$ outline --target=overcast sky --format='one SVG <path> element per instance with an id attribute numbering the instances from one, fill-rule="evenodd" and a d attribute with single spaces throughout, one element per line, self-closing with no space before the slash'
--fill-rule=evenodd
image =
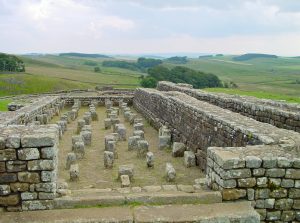
<path id="1" fill-rule="evenodd" d="M 190 52 L 197 53 L 215 53 L 236 54 L 250 52 L 272 53 L 282 55 L 300 55 L 300 0 L 0 0 L 0 52 L 13 53 L 22 53 L 37 52 L 46 53 L 73 52 L 125 54 Z"/>

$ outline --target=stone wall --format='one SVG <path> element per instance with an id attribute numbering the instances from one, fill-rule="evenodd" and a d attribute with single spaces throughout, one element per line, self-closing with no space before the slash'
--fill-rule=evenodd
<path id="1" fill-rule="evenodd" d="M 58 144 L 58 129 L 57 125 L 23 126 L 12 125 L 10 126 L 1 126 L 0 131 L 0 207 L 4 207 L 9 211 L 34 210 L 49 209 L 53 208 L 52 200 L 56 197 L 57 152 Z"/>
<path id="2" fill-rule="evenodd" d="M 53 116 L 58 114 L 60 110 L 64 107 L 64 102 L 60 97 L 54 96 L 46 96 L 48 97 L 43 97 L 36 99 L 36 101 L 21 108 L 16 111 L 6 112 L 0 113 L 0 123 L 4 125 L 25 125 L 44 118 L 46 120 L 42 123 L 46 124 Z M 44 117 L 40 117 L 40 115 L 44 115 Z"/>
<path id="3" fill-rule="evenodd" d="M 216 93 L 211 93 L 203 91 L 197 89 L 193 89 L 189 86 L 167 82 L 159 82 L 158 86 L 157 88 L 162 91 L 177 91 L 182 92 L 195 98 L 200 100 L 205 101 L 218 106 L 241 114 L 252 118 L 258 121 L 268 123 L 280 128 L 283 128 L 300 132 L 300 108 L 299 104 L 289 104 L 282 102 L 275 101 L 266 99 L 258 99 L 253 97 L 233 95 L 224 94 Z"/>
<path id="4" fill-rule="evenodd" d="M 277 144 L 281 141 L 291 141 L 300 140 L 299 134 L 295 132 L 277 128 L 269 124 L 259 122 L 252 119 L 219 107 L 206 102 L 200 101 L 192 97 L 182 93 L 176 92 L 162 92 L 150 89 L 137 89 L 134 98 L 134 107 L 145 116 L 154 127 L 158 129 L 161 125 L 166 125 L 172 130 L 172 141 L 181 142 L 185 143 L 190 149 L 196 153 L 201 169 L 206 169 L 206 149 L 212 146 L 225 147 L 232 146 L 236 147 L 249 145 L 266 144 Z"/>
<path id="5" fill-rule="evenodd" d="M 118 105 L 118 103 L 121 99 L 122 100 L 129 105 L 131 105 L 133 100 L 133 95 L 121 95 L 117 96 L 113 95 L 105 95 L 101 96 L 62 96 L 62 99 L 65 101 L 66 105 L 73 105 L 74 103 L 74 99 L 75 101 L 77 100 L 81 101 L 81 104 L 86 106 L 91 104 L 92 100 L 93 101 L 98 103 L 98 105 L 104 106 L 105 102 L 105 100 L 109 100 L 113 102 L 115 104 L 113 105 Z"/>
<path id="6" fill-rule="evenodd" d="M 252 201 L 253 205 L 260 214 L 262 221 L 273 222 L 291 222 L 295 220 L 300 221 L 300 158 L 299 145 L 291 144 L 284 144 L 275 146 L 252 146 L 237 148 L 208 148 L 207 173 L 208 185 L 213 189 L 222 191 L 223 200 L 230 201 L 242 199 Z"/>

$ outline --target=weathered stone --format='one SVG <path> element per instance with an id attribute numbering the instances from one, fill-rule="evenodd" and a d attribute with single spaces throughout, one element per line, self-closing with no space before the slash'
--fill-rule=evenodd
<path id="1" fill-rule="evenodd" d="M 266 168 L 276 168 L 277 166 L 277 161 L 276 157 L 264 157 L 263 160 L 263 167 Z"/>
<path id="2" fill-rule="evenodd" d="M 246 167 L 249 168 L 259 168 L 261 165 L 262 161 L 259 157 L 253 156 L 246 156 L 245 159 L 246 163 Z"/>
<path id="3" fill-rule="evenodd" d="M 0 162 L 0 173 L 5 172 L 6 172 L 5 162 Z"/>
<path id="4" fill-rule="evenodd" d="M 133 131 L 133 136 L 137 136 L 141 138 L 139 139 L 145 139 L 144 135 L 144 131 L 140 130 L 136 130 L 138 131 Z"/>
<path id="5" fill-rule="evenodd" d="M 167 149 L 171 147 L 171 137 L 169 136 L 159 136 L 159 143 L 158 147 L 160 150 L 165 149 Z"/>
<path id="6" fill-rule="evenodd" d="M 278 189 L 272 190 L 270 194 L 270 197 L 275 198 L 283 198 L 287 197 L 287 193 L 288 194 L 286 189 L 282 188 L 280 188 Z"/>
<path id="7" fill-rule="evenodd" d="M 16 161 L 7 161 L 6 164 L 6 168 L 7 172 L 17 172 L 26 170 L 26 162 L 24 161 L 14 160 Z"/>
<path id="8" fill-rule="evenodd" d="M 6 140 L 6 148 L 12 148 L 16 149 L 20 147 L 21 138 L 20 135 L 16 134 L 12 134 L 14 135 L 9 135 Z"/>
<path id="9" fill-rule="evenodd" d="M 178 184 L 177 187 L 179 191 L 182 191 L 188 193 L 194 193 L 195 191 L 193 186 L 191 185 L 184 185 Z"/>
<path id="10" fill-rule="evenodd" d="M 251 188 L 250 188 L 248 189 L 247 190 L 247 197 L 249 201 L 250 201 L 254 200 L 255 196 L 255 190 Z"/>
<path id="11" fill-rule="evenodd" d="M 144 131 L 144 127 L 143 123 L 137 123 L 133 125 L 134 131 L 140 131 L 138 130 L 143 131 Z"/>
<path id="12" fill-rule="evenodd" d="M 235 178 L 233 179 L 243 178 L 247 178 L 251 177 L 251 170 L 249 169 L 231 169 L 233 170 L 229 170 L 225 171 L 223 178 L 226 179 L 231 179 Z"/>
<path id="13" fill-rule="evenodd" d="M 285 199 L 280 199 L 275 201 L 275 209 L 280 210 L 289 210 L 291 209 L 293 205 L 293 201 L 292 199 L 284 198 Z"/>
<path id="14" fill-rule="evenodd" d="M 265 199 L 265 201 L 264 208 L 271 209 L 275 208 L 274 207 L 275 201 L 275 199 Z"/>
<path id="15" fill-rule="evenodd" d="M 66 163 L 66 170 L 69 170 L 71 165 L 76 163 L 77 159 L 76 158 L 76 154 L 74 153 L 69 153 L 67 154 Z"/>
<path id="16" fill-rule="evenodd" d="M 294 220 L 295 218 L 295 212 L 293 211 L 283 211 L 281 215 L 281 220 L 285 222 L 290 222 Z"/>
<path id="17" fill-rule="evenodd" d="M 11 191 L 16 192 L 24 192 L 29 190 L 29 184 L 27 183 L 23 183 L 18 182 L 14 183 L 11 183 L 10 186 Z"/>
<path id="18" fill-rule="evenodd" d="M 256 178 L 245 178 L 243 179 L 238 179 L 238 186 L 244 188 L 254 187 L 256 184 Z"/>
<path id="19" fill-rule="evenodd" d="M 261 189 L 256 189 L 255 198 L 258 199 L 265 199 L 269 198 L 270 193 L 270 189 L 266 188 L 259 188 Z"/>
<path id="20" fill-rule="evenodd" d="M 19 196 L 17 195 L 10 195 L 6 196 L 0 196 L 0 205 L 3 206 L 13 206 L 19 204 Z"/>
<path id="21" fill-rule="evenodd" d="M 35 200 L 31 201 L 23 201 L 22 204 L 22 210 L 26 211 L 31 210 L 40 210 L 53 209 L 54 205 L 53 206 L 53 201 L 49 200 Z"/>
<path id="22" fill-rule="evenodd" d="M 39 134 L 30 135 L 26 135 L 22 136 L 21 141 L 22 147 L 30 148 L 41 147 L 49 147 L 54 146 L 56 142 L 56 138 L 54 134 L 39 133 Z"/>
<path id="23" fill-rule="evenodd" d="M 91 145 L 92 139 L 92 133 L 89 131 L 81 131 L 80 136 L 81 134 L 82 140 L 83 138 L 84 145 L 89 146 Z"/>
<path id="24" fill-rule="evenodd" d="M 257 186 L 260 187 L 267 187 L 268 185 L 268 178 L 266 177 L 259 177 L 261 178 L 257 178 Z"/>
<path id="25" fill-rule="evenodd" d="M 48 182 L 50 183 L 41 183 L 35 184 L 35 190 L 39 192 L 56 192 L 56 183 L 52 182 Z"/>
<path id="26" fill-rule="evenodd" d="M 85 146 L 84 142 L 76 142 L 74 146 L 74 153 L 76 154 L 76 158 L 79 159 L 83 159 L 85 155 Z"/>
<path id="27" fill-rule="evenodd" d="M 134 173 L 134 166 L 130 164 L 131 165 L 123 165 L 119 166 L 118 177 L 119 178 L 123 175 L 128 175 L 131 181 L 133 179 Z"/>
<path id="28" fill-rule="evenodd" d="M 154 154 L 151 152 L 147 152 L 146 157 L 147 167 L 150 167 L 148 168 L 153 167 L 154 167 Z"/>
<path id="29" fill-rule="evenodd" d="M 119 140 L 122 141 L 126 141 L 126 129 L 124 125 L 120 125 L 117 129 L 118 137 Z"/>
<path id="30" fill-rule="evenodd" d="M 41 180 L 44 182 L 54 182 L 56 180 L 56 176 L 55 171 L 42 171 L 41 174 Z"/>
<path id="31" fill-rule="evenodd" d="M 184 161 L 185 167 L 189 168 L 190 167 L 196 166 L 196 159 L 195 154 L 191 151 L 185 151 L 184 154 Z"/>
<path id="32" fill-rule="evenodd" d="M 237 200 L 241 198 L 246 197 L 246 190 L 242 189 L 223 189 L 222 192 L 223 201 L 224 200 L 228 201 L 233 200 Z"/>
<path id="33" fill-rule="evenodd" d="M 114 158 L 114 153 L 110 151 L 104 151 L 104 164 L 105 168 L 113 168 Z"/>
<path id="34" fill-rule="evenodd" d="M 259 169 L 254 169 L 252 170 L 253 176 L 259 177 L 264 176 L 265 172 L 265 169 L 261 168 L 257 168 Z"/>
<path id="35" fill-rule="evenodd" d="M 21 193 L 21 199 L 24 200 L 33 200 L 37 199 L 37 193 L 35 192 L 25 192 Z"/>
<path id="36" fill-rule="evenodd" d="M 295 186 L 294 180 L 290 179 L 282 179 L 281 186 L 285 188 L 290 188 L 294 187 L 294 184 Z"/>
<path id="37" fill-rule="evenodd" d="M 300 169 L 288 169 L 287 168 L 285 177 L 291 179 L 300 179 Z"/>
<path id="38" fill-rule="evenodd" d="M 53 159 L 57 154 L 57 147 L 44 147 L 46 148 L 42 148 L 41 151 L 41 158 L 46 159 Z"/>
<path id="39" fill-rule="evenodd" d="M 18 150 L 18 158 L 21 160 L 33 160 L 38 159 L 40 158 L 40 154 L 38 149 L 36 148 L 24 148 L 26 149 L 22 149 Z"/>
<path id="40" fill-rule="evenodd" d="M 292 188 L 289 190 L 289 198 L 300 198 L 300 189 Z"/>
<path id="41" fill-rule="evenodd" d="M 293 164 L 293 160 L 289 159 L 285 157 L 278 157 L 277 160 L 277 164 L 279 168 L 287 168 L 292 166 Z"/>
<path id="42" fill-rule="evenodd" d="M 52 160 L 30 160 L 32 161 L 28 161 L 28 170 L 34 171 L 35 170 L 54 170 L 55 166 L 54 161 Z"/>
<path id="43" fill-rule="evenodd" d="M 285 169 L 280 169 L 277 168 L 273 169 L 267 169 L 266 172 L 266 176 L 275 178 L 280 177 L 284 177 L 285 175 Z"/>
<path id="44" fill-rule="evenodd" d="M 106 130 L 109 129 L 111 129 L 112 124 L 112 120 L 110 118 L 106 118 L 105 120 L 104 118 L 104 125 Z"/>
<path id="45" fill-rule="evenodd" d="M 129 152 L 131 150 L 136 150 L 137 148 L 137 142 L 141 139 L 140 136 L 132 136 L 128 138 L 128 148 Z"/>
<path id="46" fill-rule="evenodd" d="M 139 140 L 137 143 L 137 157 L 141 158 L 145 158 L 147 153 L 149 150 L 149 145 L 147 141 L 143 140 Z"/>
<path id="47" fill-rule="evenodd" d="M 9 183 L 16 182 L 17 180 L 17 175 L 14 173 L 0 173 L 0 184 L 5 183 Z"/>
<path id="48" fill-rule="evenodd" d="M 172 148 L 172 156 L 175 157 L 182 157 L 184 156 L 185 148 L 186 150 L 185 144 L 177 142 L 174 142 Z"/>
<path id="49" fill-rule="evenodd" d="M 162 187 L 160 186 L 145 186 L 144 185 L 143 190 L 147 192 L 153 192 L 151 193 L 155 192 L 158 192 L 162 190 Z"/>
<path id="50" fill-rule="evenodd" d="M 17 156 L 16 155 L 16 150 L 14 149 L 3 149 L 5 150 L 0 150 L 0 161 L 12 160 L 16 160 Z"/>
<path id="51" fill-rule="evenodd" d="M 177 186 L 175 185 L 162 185 L 162 189 L 165 191 L 177 191 Z"/>
<path id="52" fill-rule="evenodd" d="M 174 181 L 176 176 L 176 172 L 172 164 L 170 163 L 166 163 L 166 170 L 165 168 L 166 175 L 166 179 L 169 183 L 170 182 Z"/>
<path id="53" fill-rule="evenodd" d="M 5 149 L 6 143 L 6 139 L 5 138 L 0 136 L 0 150 Z"/>
<path id="54" fill-rule="evenodd" d="M 0 185 L 0 196 L 7 195 L 11 193 L 10 186 L 8 185 Z"/>
<path id="55" fill-rule="evenodd" d="M 121 187 L 129 187 L 130 185 L 130 179 L 128 175 L 121 175 L 120 180 L 121 178 Z"/>
<path id="56" fill-rule="evenodd" d="M 81 119 L 80 118 L 77 122 L 77 133 L 80 133 L 82 129 L 86 123 L 85 124 L 85 120 Z"/>

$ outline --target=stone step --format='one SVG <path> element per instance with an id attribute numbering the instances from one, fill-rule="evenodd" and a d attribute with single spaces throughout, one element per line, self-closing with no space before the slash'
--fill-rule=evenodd
<path id="1" fill-rule="evenodd" d="M 218 203 L 212 204 L 186 205 L 174 205 L 152 206 L 140 206 L 132 208 L 128 207 L 89 208 L 69 209 L 28 212 L 23 212 L 13 213 L 11 212 L 1 213 L 0 218 L 0 223 L 48 223 L 52 222 L 67 223 L 105 223 L 115 222 L 128 223 L 139 223 L 162 222 L 168 223 L 169 222 L 183 222 L 190 223 L 195 222 L 202 223 L 227 222 L 225 223 L 235 222 L 259 223 L 260 221 L 259 216 L 251 206 L 250 202 L 237 202 L 233 203 Z"/>
<path id="2" fill-rule="evenodd" d="M 203 204 L 222 203 L 222 198 L 220 192 L 216 191 L 199 191 L 195 193 L 188 193 L 180 191 L 148 192 L 131 193 L 103 192 L 88 190 L 84 193 L 81 189 L 80 193 L 76 192 L 71 196 L 67 196 L 60 198 L 55 199 L 54 206 L 56 209 L 71 208 L 83 207 L 90 206 L 107 206 L 130 205 L 135 205 L 154 204 L 158 205 L 175 204 Z"/>

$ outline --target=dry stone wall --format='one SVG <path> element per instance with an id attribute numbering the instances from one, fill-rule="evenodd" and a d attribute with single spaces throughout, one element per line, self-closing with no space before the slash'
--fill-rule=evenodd
<path id="1" fill-rule="evenodd" d="M 208 185 L 213 189 L 222 191 L 223 200 L 230 201 L 240 200 L 242 199 L 252 201 L 253 205 L 261 216 L 261 221 L 274 222 L 285 222 L 300 221 L 300 158 L 299 145 L 291 144 L 283 144 L 270 146 L 250 146 L 246 147 L 208 148 L 207 169 L 207 175 Z"/>
<path id="2" fill-rule="evenodd" d="M 132 105 L 133 95 L 123 95 L 119 96 L 113 95 L 103 95 L 101 96 L 62 96 L 62 99 L 65 101 L 66 105 L 73 105 L 74 103 L 74 101 L 78 100 L 82 103 L 81 104 L 86 106 L 92 104 L 92 102 L 96 103 L 99 105 L 103 106 L 105 105 L 105 101 L 108 100 L 112 101 L 114 105 L 118 105 L 118 103 L 121 99 L 122 100 L 129 105 Z"/>
<path id="3" fill-rule="evenodd" d="M 57 125 L 23 126 L 12 125 L 10 126 L 1 126 L 0 131 L 0 207 L 4 207 L 9 211 L 36 210 L 50 209 L 54 207 L 52 202 L 56 195 L 57 154 L 58 142 L 58 129 Z"/>
<path id="4" fill-rule="evenodd" d="M 192 97 L 182 93 L 176 92 L 162 92 L 151 89 L 137 89 L 134 99 L 134 107 L 144 115 L 154 127 L 158 128 L 163 125 L 167 125 L 172 130 L 172 140 L 178 142 L 183 142 L 192 150 L 197 154 L 199 164 L 202 169 L 205 169 L 206 149 L 211 146 L 224 147 L 232 146 L 236 147 L 249 145 L 268 144 L 277 144 L 282 141 L 299 140 L 299 134 L 295 132 L 277 128 L 269 124 L 259 122 L 252 119 L 219 107 L 206 102 L 200 101 Z"/>
<path id="5" fill-rule="evenodd" d="M 259 99 L 252 97 L 242 96 L 223 94 L 219 94 L 206 92 L 196 89 L 194 89 L 190 86 L 180 84 L 176 84 L 168 82 L 159 82 L 158 89 L 162 91 L 175 91 L 182 92 L 195 98 L 199 100 L 206 101 L 210 103 L 218 106 L 241 114 L 252 118 L 258 121 L 268 123 L 280 128 L 292 130 L 300 132 L 300 108 L 299 104 L 289 104 L 281 102 L 271 100 L 263 99 Z"/>

